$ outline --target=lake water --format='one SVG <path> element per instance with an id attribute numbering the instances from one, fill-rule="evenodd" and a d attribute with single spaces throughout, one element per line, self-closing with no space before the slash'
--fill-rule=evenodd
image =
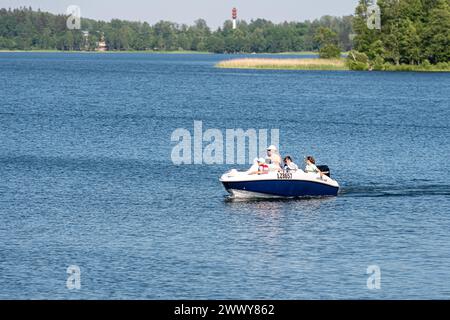
<path id="1" fill-rule="evenodd" d="M 220 70 L 214 67 L 215 62 L 235 56 L 208 55 L 0 53 L 0 298 L 91 299 L 309 299 L 450 298 L 450 105 L 450 74 L 361 72 Z M 328 164 L 342 188 L 339 197 L 324 199 L 273 201 L 229 201 L 218 177 L 231 168 L 244 169 L 243 165 L 173 165 L 171 133 L 179 127 L 193 132 L 194 120 L 203 121 L 203 128 L 279 129 L 281 154 L 291 154 L 299 165 L 305 155 L 312 154 L 323 164 Z M 66 268 L 76 264 L 81 270 L 81 289 L 68 290 Z M 381 269 L 381 290 L 369 290 L 367 268 L 375 265 Z"/>

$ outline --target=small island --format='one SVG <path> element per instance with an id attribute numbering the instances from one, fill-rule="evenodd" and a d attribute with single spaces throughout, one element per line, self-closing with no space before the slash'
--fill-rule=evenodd
<path id="1" fill-rule="evenodd" d="M 216 66 L 220 68 L 243 69 L 258 69 L 281 70 L 350 70 L 346 64 L 344 59 L 332 59 L 302 58 L 294 59 L 260 58 L 242 58 L 240 59 L 234 59 L 221 61 Z"/>

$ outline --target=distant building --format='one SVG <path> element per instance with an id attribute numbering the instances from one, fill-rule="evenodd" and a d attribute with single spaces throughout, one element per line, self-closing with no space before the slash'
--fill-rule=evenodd
<path id="1" fill-rule="evenodd" d="M 104 36 L 103 32 L 101 35 L 100 41 L 99 41 L 97 46 L 96 51 L 100 51 L 103 52 L 108 50 L 108 49 Z"/>
<path id="2" fill-rule="evenodd" d="M 237 10 L 238 9 L 234 8 L 232 10 L 232 20 L 233 30 L 237 28 Z"/>

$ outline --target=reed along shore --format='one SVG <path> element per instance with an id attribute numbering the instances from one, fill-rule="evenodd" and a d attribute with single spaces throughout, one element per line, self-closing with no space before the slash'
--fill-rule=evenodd
<path id="1" fill-rule="evenodd" d="M 239 59 L 226 60 L 219 62 L 216 66 L 220 68 L 250 69 L 297 70 L 350 70 L 346 64 L 344 59 L 319 59 L 315 58 L 307 59 L 287 59 L 265 58 L 243 58 Z"/>

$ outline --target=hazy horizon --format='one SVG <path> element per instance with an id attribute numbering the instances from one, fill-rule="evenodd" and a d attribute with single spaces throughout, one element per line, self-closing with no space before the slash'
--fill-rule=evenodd
<path id="1" fill-rule="evenodd" d="M 161 20 L 166 20 L 181 24 L 192 24 L 196 19 L 203 18 L 212 29 L 222 26 L 223 22 L 231 18 L 231 9 L 236 6 L 238 10 L 238 19 L 249 21 L 253 19 L 262 18 L 278 23 L 285 21 L 298 21 L 313 20 L 325 15 L 340 16 L 353 14 L 358 0 L 342 0 L 338 3 L 334 0 L 318 0 L 314 1 L 302 0 L 279 0 L 275 6 L 271 0 L 235 0 L 231 1 L 223 0 L 214 1 L 202 0 L 185 1 L 177 0 L 156 1 L 152 0 L 130 0 L 126 2 L 109 2 L 105 0 L 92 1 L 86 0 L 2 0 L 1 8 L 31 7 L 35 10 L 47 11 L 56 14 L 65 14 L 68 6 L 77 4 L 81 9 L 81 14 L 83 18 L 108 21 L 115 19 L 146 22 L 153 24 Z"/>

